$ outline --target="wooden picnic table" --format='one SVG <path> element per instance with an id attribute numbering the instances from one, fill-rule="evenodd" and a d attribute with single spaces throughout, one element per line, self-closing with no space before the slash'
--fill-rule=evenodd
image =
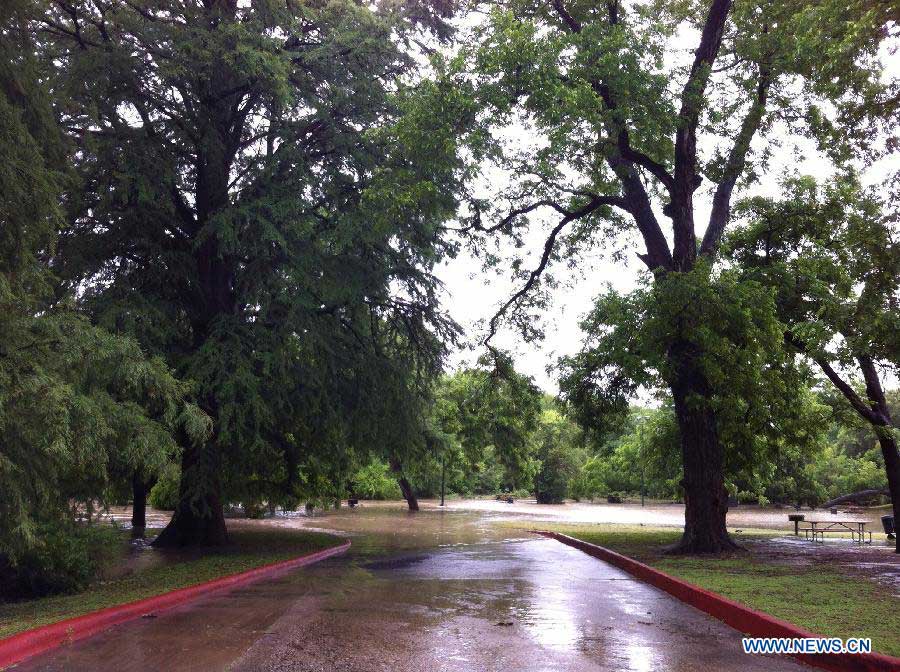
<path id="1" fill-rule="evenodd" d="M 858 543 L 872 544 L 872 532 L 865 529 L 869 521 L 851 520 L 844 520 L 828 518 L 817 520 L 814 519 L 802 521 L 809 524 L 809 527 L 802 528 L 808 541 L 811 533 L 813 542 L 819 541 L 824 544 L 824 534 L 829 533 L 850 532 L 852 540 Z M 865 536 L 868 532 L 868 541 L 865 541 Z"/>

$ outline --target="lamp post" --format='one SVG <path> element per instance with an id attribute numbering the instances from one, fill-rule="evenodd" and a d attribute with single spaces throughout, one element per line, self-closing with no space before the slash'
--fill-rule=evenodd
<path id="1" fill-rule="evenodd" d="M 641 506 L 644 507 L 645 489 L 645 467 L 642 459 L 641 472 Z"/>
<path id="2" fill-rule="evenodd" d="M 441 496 L 440 505 L 442 508 L 445 504 L 445 454 L 442 450 L 441 465 Z"/>

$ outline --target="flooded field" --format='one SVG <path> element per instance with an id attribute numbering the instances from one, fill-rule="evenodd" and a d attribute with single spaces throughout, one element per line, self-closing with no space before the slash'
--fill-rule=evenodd
<path id="1" fill-rule="evenodd" d="M 502 523 L 509 520 L 527 521 L 569 510 L 575 518 L 607 507 L 584 505 L 557 507 L 486 502 L 468 505 L 456 501 L 443 511 L 428 503 L 419 514 L 408 514 L 399 503 L 371 505 L 312 516 L 288 516 L 260 521 L 229 521 L 237 525 L 273 525 L 328 530 L 353 540 L 350 552 L 275 580 L 267 581 L 121 626 L 103 634 L 18 666 L 18 670 L 152 670 L 329 671 L 366 672 L 403 670 L 409 672 L 490 670 L 526 672 L 544 670 L 663 671 L 718 670 L 801 670 L 794 662 L 744 656 L 738 632 L 617 570 L 574 549 Z M 653 520 L 677 520 L 678 512 L 663 506 Z M 620 519 L 634 514 L 628 506 L 617 509 Z"/>
<path id="2" fill-rule="evenodd" d="M 448 500 L 447 505 L 451 510 L 475 510 L 531 518 L 537 521 L 550 521 L 562 523 L 600 523 L 681 527 L 684 523 L 684 504 L 649 502 L 643 507 L 638 503 L 609 504 L 568 502 L 562 505 L 540 505 L 527 501 L 510 504 L 493 500 Z M 752 505 L 743 505 L 730 508 L 727 517 L 728 529 L 769 529 L 793 531 L 793 524 L 788 522 L 788 515 L 796 512 L 793 508 L 760 507 Z M 872 531 L 881 531 L 880 518 L 886 511 L 879 509 L 849 512 L 842 510 L 837 517 L 870 522 Z M 801 513 L 810 518 L 824 519 L 833 515 L 823 510 L 811 511 L 805 508 Z M 436 506 L 436 502 L 428 501 L 428 506 Z"/>
<path id="3" fill-rule="evenodd" d="M 684 523 L 684 505 L 677 503 L 648 502 L 643 508 L 637 501 L 620 504 L 570 502 L 560 505 L 538 505 L 532 500 L 518 500 L 511 504 L 491 499 L 447 499 L 445 509 L 449 511 L 483 512 L 493 519 L 527 520 L 577 524 L 599 523 L 682 527 Z M 788 521 L 788 515 L 796 512 L 793 508 L 760 507 L 753 505 L 741 505 L 730 508 L 727 518 L 729 529 L 765 529 L 793 531 L 793 524 Z M 890 512 L 885 509 L 842 509 L 836 516 L 842 519 L 864 520 L 870 524 L 870 530 L 881 533 L 880 516 Z M 405 511 L 406 505 L 401 501 L 376 502 L 368 501 L 362 503 L 361 510 Z M 162 527 L 168 520 L 169 514 L 149 509 L 147 518 L 149 527 Z M 107 517 L 127 526 L 130 519 L 130 508 L 112 508 Z M 318 511 L 310 517 L 301 511 L 295 513 L 279 514 L 279 518 L 303 521 L 316 520 L 323 514 Z M 824 519 L 835 516 L 827 511 L 805 509 L 799 512 L 810 518 Z M 419 500 L 423 510 L 440 510 L 437 500 Z"/>

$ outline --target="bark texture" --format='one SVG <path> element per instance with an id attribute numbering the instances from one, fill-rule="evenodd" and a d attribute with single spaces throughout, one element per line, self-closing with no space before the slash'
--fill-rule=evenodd
<path id="1" fill-rule="evenodd" d="M 690 345 L 680 341 L 673 346 L 669 356 L 678 363 L 675 379 L 671 385 L 676 416 L 680 431 L 684 478 L 682 482 L 685 502 L 685 525 L 682 539 L 669 550 L 673 553 L 722 553 L 740 548 L 731 540 L 726 527 L 726 516 L 728 509 L 728 497 L 724 482 L 724 454 L 718 434 L 716 418 L 711 405 L 711 389 L 697 364 L 698 355 Z"/>
<path id="2" fill-rule="evenodd" d="M 157 547 L 218 546 L 228 544 L 219 476 L 218 465 L 210 458 L 208 446 L 192 446 L 184 450 L 182 458 L 182 476 L 179 488 L 179 504 L 170 522 L 152 544 Z"/>
<path id="3" fill-rule="evenodd" d="M 397 480 L 403 494 L 404 498 L 407 502 L 409 511 L 419 511 L 419 506 L 417 498 L 409 481 L 403 476 L 402 476 Z"/>

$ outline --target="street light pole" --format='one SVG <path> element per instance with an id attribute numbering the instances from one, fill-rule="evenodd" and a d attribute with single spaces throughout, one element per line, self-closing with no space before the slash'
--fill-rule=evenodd
<path id="1" fill-rule="evenodd" d="M 645 487 L 645 468 L 642 459 L 641 476 L 641 506 L 644 507 Z"/>
<path id="2" fill-rule="evenodd" d="M 442 451 L 441 468 L 441 498 L 440 505 L 442 508 L 445 504 L 445 456 Z"/>

